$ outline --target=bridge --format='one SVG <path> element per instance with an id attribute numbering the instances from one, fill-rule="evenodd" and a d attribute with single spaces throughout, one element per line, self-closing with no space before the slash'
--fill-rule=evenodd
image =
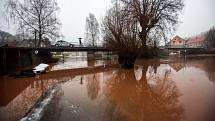
<path id="1" fill-rule="evenodd" d="M 86 46 L 70 47 L 60 47 L 52 46 L 50 47 L 42 47 L 38 48 L 30 47 L 0 47 L 0 51 L 4 50 L 9 51 L 36 51 L 36 50 L 40 52 L 70 52 L 85 51 L 95 51 L 93 52 L 100 51 L 111 51 L 101 46 Z"/>
<path id="2" fill-rule="evenodd" d="M 206 49 L 202 48 L 198 47 L 200 48 L 196 48 L 184 47 L 167 47 L 167 48 L 169 52 L 169 53 L 174 52 L 184 53 L 191 54 L 198 54 L 199 52 L 199 54 L 207 52 L 206 51 Z"/>
<path id="3" fill-rule="evenodd" d="M 0 75 L 5 73 L 6 72 L 12 72 L 18 70 L 19 70 L 22 68 L 28 67 L 34 65 L 40 61 L 42 60 L 42 63 L 44 60 L 46 64 L 47 63 L 51 61 L 54 61 L 51 56 L 50 52 L 88 52 L 90 53 L 95 52 L 109 52 L 111 51 L 101 46 L 85 46 L 67 47 L 55 47 L 57 46 L 45 47 L 36 48 L 30 47 L 7 47 L 3 46 L 5 47 L 0 47 Z"/>

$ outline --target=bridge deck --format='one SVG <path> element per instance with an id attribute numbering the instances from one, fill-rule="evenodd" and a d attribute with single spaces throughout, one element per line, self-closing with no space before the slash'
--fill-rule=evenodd
<path id="1" fill-rule="evenodd" d="M 40 51 L 44 51 L 48 52 L 46 51 L 53 52 L 71 52 L 75 51 L 73 52 L 78 51 L 111 51 L 103 47 L 44 47 L 38 48 L 22 47 L 0 47 L 0 50 L 6 49 L 7 50 L 16 50 L 29 51 L 36 50 Z"/>
<path id="2" fill-rule="evenodd" d="M 192 50 L 205 49 L 203 48 L 168 48 L 166 49 L 179 50 L 186 50 L 184 49 Z"/>

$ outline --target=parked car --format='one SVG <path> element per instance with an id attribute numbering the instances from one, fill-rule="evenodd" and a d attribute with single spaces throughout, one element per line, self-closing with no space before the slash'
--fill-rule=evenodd
<path id="1" fill-rule="evenodd" d="M 66 41 L 60 40 L 56 42 L 55 46 L 58 47 L 74 47 L 74 44 L 72 44 Z"/>
<path id="2" fill-rule="evenodd" d="M 169 55 L 180 55 L 180 51 L 177 51 L 169 53 Z"/>

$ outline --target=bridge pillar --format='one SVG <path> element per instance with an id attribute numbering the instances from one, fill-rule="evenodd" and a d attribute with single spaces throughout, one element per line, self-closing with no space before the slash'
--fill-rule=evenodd
<path id="1" fill-rule="evenodd" d="M 95 55 L 94 51 L 87 51 L 87 63 L 88 67 L 93 67 L 95 64 Z"/>
<path id="2" fill-rule="evenodd" d="M 3 48 L 3 72 L 5 73 L 7 70 L 6 66 L 7 68 L 6 64 L 7 65 L 6 61 L 7 63 L 7 59 L 6 55 L 7 57 L 6 50 L 7 49 Z"/>
<path id="3" fill-rule="evenodd" d="M 21 70 L 22 66 L 21 65 L 21 54 L 19 49 L 18 52 L 18 70 Z"/>
<path id="4" fill-rule="evenodd" d="M 87 60 L 94 60 L 95 59 L 95 55 L 94 51 L 87 51 Z"/>

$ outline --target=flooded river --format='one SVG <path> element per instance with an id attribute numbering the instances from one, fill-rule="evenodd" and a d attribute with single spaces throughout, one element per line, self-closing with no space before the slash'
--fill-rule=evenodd
<path id="1" fill-rule="evenodd" d="M 15 79 L 11 77 L 0 77 L 0 121 L 15 121 L 20 119 L 28 113 L 28 112 L 46 90 L 53 85 L 57 85 L 58 89 L 56 95 L 43 114 L 41 120 L 44 121 L 215 121 L 215 65 L 215 57 L 211 56 L 192 56 L 194 57 L 179 58 L 174 57 L 166 59 L 152 60 L 139 60 L 137 61 L 134 69 L 130 70 L 121 69 L 116 66 L 108 67 L 107 64 L 115 64 L 113 60 L 100 60 L 91 62 L 90 66 L 86 60 L 79 62 L 83 64 L 82 68 L 77 67 L 71 70 L 64 70 L 65 63 L 71 66 L 66 66 L 66 69 L 70 69 L 74 67 L 72 61 L 68 60 L 64 63 L 60 63 L 52 67 L 52 71 L 46 74 L 41 75 L 37 77 Z M 78 60 L 74 62 L 78 64 Z"/>

